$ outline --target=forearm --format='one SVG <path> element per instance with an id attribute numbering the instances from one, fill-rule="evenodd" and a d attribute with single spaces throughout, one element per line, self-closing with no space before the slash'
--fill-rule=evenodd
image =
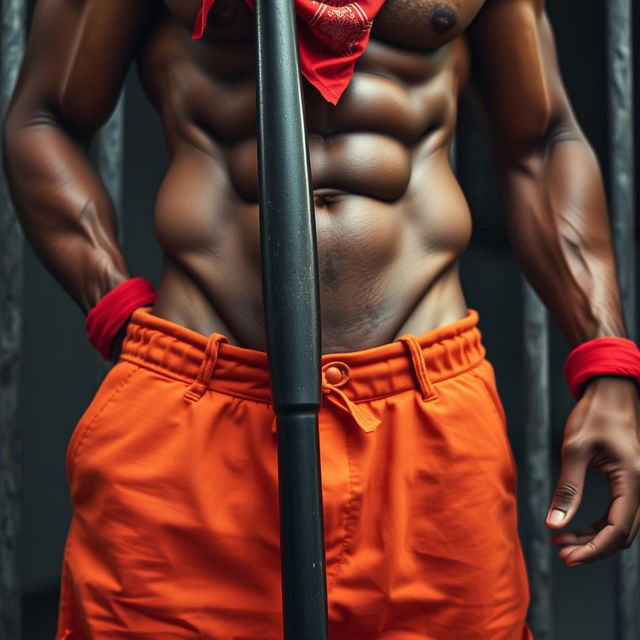
<path id="1" fill-rule="evenodd" d="M 113 204 L 104 185 L 91 166 L 85 146 L 73 138 L 49 112 L 43 112 L 25 117 L 16 110 L 8 114 L 3 131 L 3 150 L 6 175 L 13 202 L 26 238 L 46 267 L 85 313 L 103 296 L 130 275 L 117 241 L 117 225 Z"/>
<path id="2" fill-rule="evenodd" d="M 578 130 L 569 128 L 550 135 L 543 154 L 530 154 L 528 158 L 503 165 L 502 177 L 507 210 L 507 229 L 518 261 L 524 274 L 554 318 L 571 348 L 585 341 L 602 336 L 627 336 L 625 328 L 601 173 L 593 150 Z"/>

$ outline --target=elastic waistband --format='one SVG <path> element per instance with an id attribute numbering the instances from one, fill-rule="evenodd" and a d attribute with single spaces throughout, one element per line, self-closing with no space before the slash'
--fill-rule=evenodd
<path id="1" fill-rule="evenodd" d="M 479 316 L 476 310 L 468 309 L 465 317 L 417 336 L 407 334 L 390 343 L 361 351 L 327 354 L 322 355 L 323 391 L 333 391 L 330 396 L 341 396 L 342 402 L 359 403 L 417 388 L 422 390 L 425 400 L 438 396 L 433 384 L 459 374 L 477 365 L 486 356 L 478 325 Z M 265 352 L 231 345 L 222 334 L 204 335 L 151 313 L 152 307 L 141 307 L 133 311 L 119 358 L 144 367 L 163 375 L 194 385 L 196 397 L 208 389 L 270 404 L 271 396 L 267 356 Z"/>

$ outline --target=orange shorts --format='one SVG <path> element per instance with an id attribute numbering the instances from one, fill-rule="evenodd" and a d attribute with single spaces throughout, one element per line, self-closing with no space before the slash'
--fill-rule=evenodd
<path id="1" fill-rule="evenodd" d="M 66 464 L 74 511 L 65 546 L 57 640 L 283 640 L 280 566 L 277 447 L 265 353 L 230 345 L 220 333 L 208 337 L 152 314 L 149 306 L 134 311 L 119 361 L 113 366 L 75 428 L 67 448 Z M 330 640 L 532 640 L 525 620 L 529 602 L 527 574 L 517 529 L 516 470 L 492 366 L 485 358 L 476 311 L 468 308 L 466 317 L 417 337 L 408 334 L 394 342 L 358 352 L 323 355 L 323 400 L 319 419 Z"/>

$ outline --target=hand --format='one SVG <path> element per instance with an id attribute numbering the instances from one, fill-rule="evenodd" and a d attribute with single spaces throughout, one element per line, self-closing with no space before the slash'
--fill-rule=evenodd
<path id="1" fill-rule="evenodd" d="M 607 513 L 591 524 L 573 532 L 561 532 L 552 537 L 551 543 L 562 547 L 558 554 L 568 567 L 600 560 L 629 547 L 633 541 L 640 527 L 640 397 L 638 385 L 633 379 L 619 376 L 599 376 L 588 381 L 584 393 L 570 414 L 566 423 L 562 451 L 562 469 L 546 521 L 548 528 L 556 529 L 566 526 L 576 513 L 582 498 L 586 471 L 589 467 L 607 473 L 612 501 Z"/>

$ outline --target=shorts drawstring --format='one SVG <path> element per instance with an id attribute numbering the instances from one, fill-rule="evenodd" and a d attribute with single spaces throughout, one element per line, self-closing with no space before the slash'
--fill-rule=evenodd
<path id="1" fill-rule="evenodd" d="M 349 366 L 344 363 L 337 361 L 331 361 L 322 366 L 322 390 L 325 397 L 335 405 L 350 414 L 359 427 L 367 433 L 374 432 L 380 424 L 381 420 L 373 415 L 363 407 L 353 402 L 343 390 L 338 388 L 347 382 L 350 376 Z M 424 401 L 429 401 L 437 399 L 438 395 L 434 386 L 429 377 L 422 349 L 416 337 L 411 334 L 406 334 L 397 339 L 407 347 L 417 383 Z M 274 416 L 271 429 L 272 433 L 277 433 L 277 421 Z"/>
<path id="2" fill-rule="evenodd" d="M 349 366 L 342 362 L 332 361 L 322 366 L 322 391 L 326 398 L 341 409 L 349 413 L 354 420 L 362 430 L 368 433 L 374 432 L 379 425 L 381 421 L 365 409 L 352 401 L 339 387 L 346 383 L 350 376 Z M 277 417 L 274 417 L 271 429 L 273 433 L 277 433 Z"/>
<path id="3" fill-rule="evenodd" d="M 346 383 L 350 376 L 350 370 L 347 364 L 336 361 L 325 364 L 322 368 L 322 390 L 327 399 L 337 406 L 350 414 L 363 431 L 368 432 L 374 432 L 379 425 L 381 421 L 365 409 L 352 401 L 339 387 Z"/>

